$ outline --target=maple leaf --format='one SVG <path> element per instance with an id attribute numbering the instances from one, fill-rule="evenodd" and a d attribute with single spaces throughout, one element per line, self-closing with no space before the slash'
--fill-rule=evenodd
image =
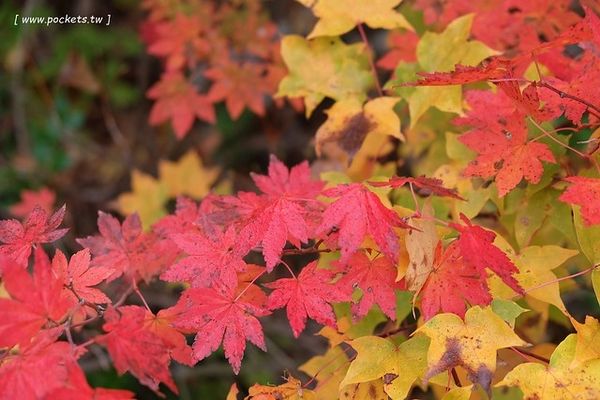
<path id="1" fill-rule="evenodd" d="M 71 362 L 66 365 L 68 376 L 68 382 L 63 386 L 50 391 L 45 398 L 50 399 L 88 400 L 126 400 L 134 398 L 134 393 L 127 390 L 123 390 L 102 388 L 94 388 L 90 387 L 82 370 L 76 363 Z"/>
<path id="2" fill-rule="evenodd" d="M 422 210 L 423 219 L 417 218 L 412 218 L 411 223 L 416 229 L 409 230 L 405 238 L 406 247 L 409 257 L 409 263 L 404 277 L 407 289 L 414 292 L 413 302 L 415 300 L 433 269 L 435 260 L 437 246 L 439 242 L 433 218 L 433 209 L 430 202 L 426 202 Z"/>
<path id="3" fill-rule="evenodd" d="M 465 316 L 465 321 L 453 314 L 441 314 L 434 317 L 415 331 L 424 334 L 431 339 L 427 355 L 428 373 L 423 377 L 427 380 L 440 373 L 461 365 L 467 370 L 469 378 L 473 383 L 479 383 L 489 394 L 492 377 L 496 368 L 496 354 L 498 349 L 507 347 L 528 345 L 523 340 L 519 338 L 507 324 L 489 308 L 483 309 L 477 305 L 468 310 Z"/>
<path id="4" fill-rule="evenodd" d="M 577 205 L 581 207 L 581 212 L 584 221 L 587 226 L 600 224 L 600 193 L 600 179 L 576 176 L 572 176 L 564 179 L 571 184 L 560 196 L 558 200 L 568 203 Z"/>
<path id="5" fill-rule="evenodd" d="M 383 56 L 376 63 L 378 67 L 389 70 L 394 70 L 400 61 L 411 62 L 416 62 L 416 48 L 420 37 L 414 31 L 406 31 L 404 32 L 389 32 L 388 39 L 391 49 Z"/>
<path id="6" fill-rule="evenodd" d="M 364 23 L 372 28 L 394 29 L 401 28 L 412 30 L 412 27 L 402 14 L 393 9 L 402 1 L 400 0 L 375 0 L 368 2 L 361 0 L 348 0 L 341 3 L 335 0 L 317 0 L 317 2 L 312 8 L 315 15 L 319 20 L 308 37 L 309 39 L 321 36 L 339 36 L 353 29 L 357 24 Z"/>
<path id="7" fill-rule="evenodd" d="M 213 102 L 224 100 L 228 112 L 232 119 L 238 119 L 246 106 L 251 110 L 258 115 L 263 116 L 265 112 L 264 97 L 272 93 L 271 83 L 265 80 L 266 70 L 264 66 L 253 63 L 236 63 L 228 61 L 216 65 L 204 72 L 205 76 L 213 81 L 208 93 L 208 98 Z"/>
<path id="8" fill-rule="evenodd" d="M 397 270 L 388 257 L 379 257 L 371 259 L 362 251 L 358 251 L 349 258 L 348 262 L 344 264 L 340 263 L 336 266 L 343 268 L 345 275 L 335 283 L 346 293 L 352 293 L 355 288 L 360 288 L 362 293 L 359 303 L 353 306 L 353 312 L 357 318 L 365 316 L 374 304 L 377 304 L 386 315 L 392 320 L 396 320 L 396 291 L 403 287 L 396 280 Z"/>
<path id="9" fill-rule="evenodd" d="M 27 217 L 37 206 L 41 207 L 46 213 L 51 213 L 56 199 L 56 193 L 47 187 L 43 187 L 37 190 L 23 190 L 20 194 L 21 200 L 19 203 L 15 204 L 10 207 L 10 212 L 13 216 L 23 218 Z"/>
<path id="10" fill-rule="evenodd" d="M 197 205 L 193 200 L 183 196 L 178 196 L 176 201 L 174 214 L 170 214 L 163 217 L 152 226 L 153 231 L 163 238 L 185 233 L 189 231 L 196 232 L 199 228 L 197 222 L 201 220 L 204 214 L 201 209 L 201 206 Z"/>
<path id="11" fill-rule="evenodd" d="M 171 358 L 185 365 L 192 366 L 196 363 L 193 357 L 191 348 L 187 343 L 184 334 L 176 329 L 172 326 L 173 322 L 179 315 L 179 311 L 177 307 L 173 307 L 161 310 L 155 315 L 146 310 L 146 314 L 144 322 L 144 328 L 153 333 L 161 339 L 165 347 L 169 350 Z"/>
<path id="12" fill-rule="evenodd" d="M 66 208 L 64 205 L 54 213 L 50 215 L 40 207 L 35 207 L 31 212 L 23 224 L 14 219 L 0 220 L 0 242 L 5 243 L 0 246 L 0 254 L 11 258 L 20 264 L 26 265 L 31 252 L 32 247 L 37 244 L 54 242 L 65 235 L 68 229 L 57 229 L 64 217 Z"/>
<path id="13" fill-rule="evenodd" d="M 211 186 L 215 181 L 219 173 L 219 168 L 206 168 L 203 164 L 202 160 L 195 151 L 189 151 L 175 162 L 163 160 L 159 161 L 159 171 L 160 181 L 168 190 L 170 197 L 184 196 L 188 196 L 194 199 L 198 200 L 205 196 L 209 193 Z"/>
<path id="14" fill-rule="evenodd" d="M 464 263 L 461 257 L 460 250 L 457 242 L 452 242 L 447 249 L 443 250 L 440 242 L 438 244 L 432 270 L 422 287 L 421 294 L 421 310 L 426 321 L 440 312 L 448 312 L 464 317 L 466 308 L 465 302 L 474 305 L 488 305 L 492 300 L 485 278 L 473 265 Z"/>
<path id="15" fill-rule="evenodd" d="M 454 199 L 464 200 L 457 192 L 455 189 L 450 189 L 443 186 L 443 181 L 439 179 L 424 176 L 414 177 L 406 177 L 392 176 L 388 182 L 369 182 L 370 185 L 377 187 L 389 186 L 393 188 L 398 188 L 407 184 L 412 187 L 413 186 L 421 190 L 426 194 L 432 194 L 438 196 L 456 198 Z"/>
<path id="16" fill-rule="evenodd" d="M 373 83 L 373 77 L 369 67 L 369 61 L 362 44 L 345 45 L 339 38 L 319 38 L 309 41 L 298 35 L 287 35 L 281 41 L 281 54 L 289 72 L 287 76 L 280 82 L 277 96 L 303 97 L 306 108 L 306 117 L 310 116 L 317 105 L 326 97 L 339 100 L 355 97 L 361 101 L 366 99 L 366 93 Z"/>
<path id="17" fill-rule="evenodd" d="M 317 400 L 316 394 L 311 390 L 304 388 L 300 381 L 290 376 L 286 378 L 286 383 L 276 386 L 269 386 L 256 384 L 249 388 L 249 395 L 245 398 L 249 400 Z"/>
<path id="18" fill-rule="evenodd" d="M 149 121 L 151 125 L 157 125 L 171 119 L 175 133 L 178 139 L 183 138 L 191 128 L 196 117 L 202 120 L 210 123 L 214 123 L 216 119 L 212 103 L 207 97 L 198 93 L 195 87 L 190 84 L 181 73 L 175 72 L 164 74 L 158 82 L 148 90 L 147 95 L 149 98 L 157 100 L 150 111 Z"/>
<path id="19" fill-rule="evenodd" d="M 105 345 L 119 374 L 129 371 L 142 383 L 158 393 L 159 385 L 162 382 L 174 392 L 178 393 L 177 388 L 170 375 L 168 367 L 170 360 L 169 349 L 164 343 L 163 339 L 149 329 L 145 322 L 147 309 L 137 306 L 122 306 L 117 308 L 111 307 L 104 313 L 105 323 L 102 328 L 107 333 L 96 338 L 96 342 Z"/>
<path id="20" fill-rule="evenodd" d="M 190 288 L 183 293 L 176 306 L 181 311 L 173 322 L 174 328 L 189 330 L 197 332 L 193 347 L 194 357 L 199 361 L 207 357 L 223 343 L 224 352 L 235 374 L 239 373 L 247 339 L 266 352 L 266 347 L 261 326 L 257 318 L 270 314 L 266 307 L 266 295 L 255 285 L 248 285 L 239 293 L 234 289 L 225 286 L 217 288 Z"/>
<path id="21" fill-rule="evenodd" d="M 24 342 L 20 347 L 18 354 L 11 352 L 6 353 L 0 361 L 0 399 L 11 399 L 34 400 L 47 398 L 52 391 L 66 385 L 69 379 L 68 367 L 76 364 L 76 359 L 69 343 L 61 341 L 56 341 L 63 331 L 62 327 L 37 332 L 36 336 L 30 341 Z"/>
<path id="22" fill-rule="evenodd" d="M 245 270 L 246 264 L 234 249 L 238 240 L 234 227 L 230 227 L 223 233 L 217 231 L 209 237 L 198 230 L 172 236 L 173 242 L 187 255 L 169 267 L 161 276 L 161 279 L 172 282 L 182 281 L 189 282 L 192 287 L 210 287 L 219 282 L 230 287 L 235 287 L 238 282 L 236 272 Z"/>
<path id="23" fill-rule="evenodd" d="M 61 322 L 73 304 L 63 291 L 63 281 L 53 274 L 48 256 L 44 252 L 42 248 L 38 247 L 35 252 L 34 259 L 33 276 L 21 267 L 15 264 L 10 264 L 4 267 L 3 276 L 4 286 L 11 298 L 0 298 L 0 347 L 11 347 L 17 344 L 25 344 L 48 323 L 54 325 Z"/>
<path id="24" fill-rule="evenodd" d="M 593 359 L 580 363 L 573 363 L 577 342 L 577 337 L 574 333 L 564 339 L 555 349 L 547 366 L 539 363 L 525 363 L 518 365 L 503 378 L 496 386 L 516 386 L 520 388 L 525 398 L 556 399 L 585 399 L 590 400 L 597 399 L 600 392 L 600 360 Z"/>
<path id="25" fill-rule="evenodd" d="M 108 278 L 113 272 L 113 270 L 105 267 L 90 267 L 91 254 L 89 249 L 84 249 L 72 255 L 69 261 L 60 250 L 56 250 L 55 254 L 52 260 L 52 268 L 55 275 L 62 279 L 64 286 L 70 289 L 66 291 L 69 295 L 74 297 L 72 302 L 77 303 L 79 299 L 83 299 L 88 302 L 97 304 L 110 303 L 111 301 L 101 290 L 91 287 L 97 285 Z"/>
<path id="26" fill-rule="evenodd" d="M 141 279 L 148 281 L 154 276 L 160 273 L 173 262 L 178 253 L 170 241 L 158 238 L 155 234 L 142 232 L 141 222 L 136 213 L 127 217 L 121 225 L 117 219 L 109 214 L 99 211 L 98 222 L 99 235 L 76 239 L 79 244 L 90 249 L 92 256 L 92 267 L 103 267 L 111 269 L 114 273 L 106 280 L 110 282 L 123 274 L 130 280 L 137 281 Z"/>
<path id="27" fill-rule="evenodd" d="M 286 242 L 289 241 L 297 247 L 307 242 L 313 230 L 316 213 L 322 206 L 316 199 L 325 183 L 319 180 L 312 180 L 308 163 L 304 162 L 289 169 L 273 155 L 270 161 L 268 176 L 252 174 L 252 178 L 257 186 L 265 195 L 261 196 L 251 193 L 241 193 L 233 201 L 240 214 L 237 222 L 240 226 L 237 252 L 242 256 L 257 245 L 262 243 L 263 253 L 266 262 L 267 272 L 270 272 L 279 260 Z"/>
<path id="28" fill-rule="evenodd" d="M 482 277 L 485 276 L 485 269 L 488 268 L 501 278 L 504 283 L 520 294 L 524 294 L 523 288 L 519 284 L 514 275 L 520 271 L 503 251 L 493 244 L 496 234 L 493 232 L 472 224 L 470 220 L 462 213 L 461 218 L 465 225 L 460 225 L 452 222 L 450 226 L 458 231 L 460 235 L 457 241 L 463 261 L 464 263 L 472 266 L 478 271 Z"/>
<path id="29" fill-rule="evenodd" d="M 400 130 L 400 120 L 394 111 L 394 107 L 399 99 L 391 97 L 380 97 L 367 102 L 363 107 L 360 102 L 355 99 L 341 100 L 335 103 L 327 112 L 328 117 L 326 122 L 320 126 L 316 134 L 315 148 L 318 156 L 321 156 L 323 146 L 332 141 L 347 154 L 350 160 L 359 151 L 369 135 L 391 136 L 401 140 L 405 139 Z"/>
<path id="30" fill-rule="evenodd" d="M 466 176 L 495 177 L 498 195 L 502 197 L 516 187 L 523 178 L 529 182 L 534 184 L 539 182 L 543 173 L 542 160 L 551 163 L 557 162 L 547 144 L 527 141 L 527 130 L 523 115 L 517 112 L 505 121 L 505 125 L 496 124 L 487 130 L 475 129 L 460 136 L 459 140 L 468 147 L 478 153 L 477 158 L 468 165 L 464 172 Z"/>
<path id="31" fill-rule="evenodd" d="M 397 345 L 389 340 L 374 336 L 366 336 L 347 342 L 357 352 L 357 356 L 352 362 L 348 371 L 339 387 L 350 384 L 367 382 L 377 379 L 383 378 L 385 392 L 393 399 L 401 399 L 406 397 L 416 379 L 425 375 L 427 368 L 427 356 L 428 340 L 423 336 L 417 336 L 409 339 Z"/>
<path id="32" fill-rule="evenodd" d="M 270 310 L 286 307 L 288 317 L 294 336 L 298 337 L 305 327 L 307 316 L 321 324 L 335 326 L 337 320 L 329 303 L 343 301 L 350 296 L 340 288 L 338 284 L 330 284 L 335 274 L 331 270 L 317 269 L 317 262 L 312 262 L 303 268 L 297 278 L 282 278 L 265 285 L 274 290 L 269 296 L 267 305 Z"/>
<path id="33" fill-rule="evenodd" d="M 397 236 L 393 227 L 407 228 L 410 226 L 402 221 L 396 213 L 384 206 L 376 194 L 367 189 L 364 185 L 357 183 L 342 184 L 324 191 L 323 194 L 328 197 L 340 197 L 329 205 L 323 214 L 323 221 L 317 229 L 317 235 L 323 235 L 335 228 L 339 231 L 337 241 L 341 248 L 341 262 L 346 263 L 350 257 L 359 247 L 367 234 L 371 236 L 380 249 L 394 264 L 398 257 L 399 245 Z"/>
<path id="34" fill-rule="evenodd" d="M 159 181 L 152 176 L 134 169 L 131 174 L 131 192 L 121 193 L 117 199 L 118 208 L 119 212 L 125 215 L 135 214 L 139 215 L 145 229 L 166 214 L 165 204 L 168 199 L 168 190 L 164 182 Z"/>
<path id="35" fill-rule="evenodd" d="M 156 56 L 165 58 L 167 70 L 177 70 L 182 68 L 188 59 L 196 59 L 203 55 L 208 54 L 211 47 L 203 32 L 202 20 L 193 15 L 189 16 L 182 13 L 177 13 L 172 20 L 165 20 L 155 23 L 153 27 L 155 36 L 148 47 L 148 53 Z"/>

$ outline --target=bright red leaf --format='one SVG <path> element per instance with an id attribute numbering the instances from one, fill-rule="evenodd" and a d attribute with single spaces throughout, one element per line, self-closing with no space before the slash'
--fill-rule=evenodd
<path id="1" fill-rule="evenodd" d="M 192 349 L 187 344 L 184 334 L 179 331 L 172 326 L 173 321 L 178 317 L 179 313 L 175 306 L 170 308 L 161 310 L 155 315 L 147 311 L 144 324 L 146 329 L 153 333 L 157 336 L 162 339 L 164 345 L 170 352 L 171 358 L 182 364 L 193 366 L 195 363 L 192 353 Z"/>
<path id="2" fill-rule="evenodd" d="M 26 265 L 33 246 L 40 243 L 49 243 L 58 240 L 67 233 L 68 229 L 57 229 L 64 217 L 66 208 L 64 205 L 53 214 L 49 215 L 40 207 L 35 207 L 23 224 L 16 220 L 12 219 L 0 221 L 0 242 L 5 243 L 0 246 L 0 254 L 8 257 L 23 265 Z"/>
<path id="3" fill-rule="evenodd" d="M 364 251 L 357 251 L 350 258 L 346 265 L 339 265 L 346 274 L 335 284 L 341 287 L 344 292 L 351 294 L 356 287 L 360 288 L 362 294 L 359 302 L 353 306 L 353 314 L 358 318 L 365 316 L 376 303 L 386 315 L 392 320 L 396 320 L 396 291 L 404 288 L 400 283 L 396 282 L 397 270 L 394 264 L 386 257 L 378 257 L 374 259 L 370 259 Z"/>
<path id="4" fill-rule="evenodd" d="M 415 32 L 409 31 L 404 32 L 390 32 L 388 39 L 391 49 L 381 58 L 377 62 L 378 67 L 389 70 L 394 70 L 400 61 L 409 62 L 416 62 L 416 49 L 419 38 Z"/>
<path id="5" fill-rule="evenodd" d="M 543 173 L 542 161 L 556 163 L 555 159 L 547 144 L 527 140 L 527 130 L 523 114 L 516 113 L 502 123 L 493 124 L 487 130 L 475 129 L 460 136 L 459 140 L 468 147 L 478 153 L 477 158 L 468 165 L 464 172 L 466 176 L 495 177 L 496 184 L 499 196 L 504 196 L 518 185 L 523 178 L 534 184 L 539 182 Z"/>
<path id="6" fill-rule="evenodd" d="M 76 355 L 68 342 L 56 341 L 62 332 L 62 328 L 39 331 L 36 337 L 21 346 L 18 353 L 9 352 L 0 359 L 0 399 L 36 400 L 54 398 L 48 395 L 54 390 L 66 386 L 70 378 L 68 368 L 76 364 Z"/>
<path id="7" fill-rule="evenodd" d="M 335 326 L 336 320 L 330 303 L 348 300 L 350 296 L 342 291 L 338 283 L 332 284 L 332 280 L 335 275 L 331 270 L 317 269 L 317 262 L 312 262 L 303 268 L 297 278 L 284 278 L 268 283 L 267 287 L 274 290 L 268 297 L 268 308 L 272 310 L 287 307 L 287 314 L 294 336 L 298 337 L 305 327 L 308 317 L 323 325 Z"/>
<path id="8" fill-rule="evenodd" d="M 43 328 L 47 323 L 58 324 L 65 318 L 70 307 L 74 305 L 72 301 L 63 291 L 63 281 L 53 274 L 48 256 L 44 252 L 42 248 L 38 247 L 35 252 L 34 260 L 33 275 L 29 274 L 25 269 L 16 265 L 10 265 L 4 269 L 3 284 L 11 298 L 0 298 L 0 347 L 11 347 L 17 344 L 25 344 Z"/>
<path id="9" fill-rule="evenodd" d="M 376 194 L 367 189 L 364 185 L 357 183 L 343 184 L 324 191 L 324 195 L 334 198 L 340 198 L 330 204 L 323 214 L 323 221 L 316 231 L 318 235 L 329 234 L 334 228 L 338 230 L 337 241 L 341 249 L 341 263 L 347 262 L 352 254 L 359 248 L 367 234 L 371 236 L 384 254 L 395 263 L 398 258 L 398 253 L 400 249 L 398 238 L 394 231 L 395 227 L 406 228 L 410 226 L 402 221 L 396 213 L 384 206 Z"/>
<path id="10" fill-rule="evenodd" d="M 10 207 L 10 212 L 14 217 L 25 218 L 38 206 L 48 213 L 52 212 L 56 198 L 56 193 L 47 187 L 43 187 L 38 190 L 23 190 L 20 194 L 21 198 L 20 202 Z"/>
<path id="11" fill-rule="evenodd" d="M 462 257 L 458 242 L 452 242 L 444 252 L 440 242 L 437 248 L 433 268 L 421 291 L 421 310 L 425 320 L 429 320 L 435 315 L 441 312 L 454 313 L 464 318 L 466 308 L 465 302 L 471 305 L 488 305 L 492 300 L 486 281 L 486 276 L 481 274 L 473 265 L 464 263 Z"/>
<path id="12" fill-rule="evenodd" d="M 104 304 L 112 302 L 101 290 L 93 287 L 105 280 L 113 273 L 113 270 L 105 267 L 90 267 L 90 260 L 91 257 L 89 249 L 83 249 L 73 255 L 69 261 L 61 251 L 57 249 L 52 261 L 52 267 L 56 275 L 62 279 L 64 285 L 72 290 L 66 290 L 67 295 L 76 296 L 72 293 L 75 292 L 78 297 L 74 297 L 74 302 L 78 303 L 78 298 L 94 304 Z"/>
<path id="13" fill-rule="evenodd" d="M 118 373 L 122 374 L 128 371 L 135 376 L 142 383 L 158 393 L 159 385 L 162 382 L 174 392 L 178 393 L 177 388 L 169 372 L 170 353 L 162 338 L 155 334 L 145 323 L 147 310 L 142 307 L 136 306 L 124 306 L 116 308 L 111 307 L 104 313 L 105 321 L 103 328 L 107 333 L 96 338 L 97 342 L 106 346 Z"/>
<path id="14" fill-rule="evenodd" d="M 270 313 L 266 308 L 266 295 L 255 285 L 240 287 L 243 293 L 224 286 L 219 288 L 193 288 L 185 291 L 176 306 L 181 312 L 172 324 L 177 328 L 197 332 L 193 347 L 194 357 L 198 360 L 202 360 L 217 350 L 222 342 L 225 354 L 235 373 L 239 373 L 247 339 L 266 352 L 266 347 L 261 325 L 257 318 Z"/>
<path id="15" fill-rule="evenodd" d="M 451 223 L 450 226 L 458 231 L 460 235 L 457 241 L 464 264 L 471 266 L 481 274 L 482 278 L 486 276 L 485 268 L 489 268 L 496 274 L 510 287 L 518 293 L 523 294 L 523 289 L 516 280 L 513 275 L 519 272 L 518 269 L 502 250 L 493 244 L 496 234 L 471 223 L 471 221 L 462 213 L 461 218 L 466 225 Z"/>
<path id="16" fill-rule="evenodd" d="M 576 176 L 564 178 L 570 183 L 570 186 L 563 192 L 559 198 L 559 200 L 567 203 L 579 205 L 581 208 L 581 213 L 586 224 L 589 225 L 600 224 L 600 179 Z"/>

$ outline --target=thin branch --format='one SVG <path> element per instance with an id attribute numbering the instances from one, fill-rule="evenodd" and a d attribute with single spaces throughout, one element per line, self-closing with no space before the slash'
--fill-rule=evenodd
<path id="1" fill-rule="evenodd" d="M 451 374 L 453 379 L 456 386 L 461 387 L 462 387 L 462 384 L 460 380 L 457 372 L 455 368 L 451 368 Z"/>
<path id="2" fill-rule="evenodd" d="M 525 350 L 519 350 L 514 347 L 510 347 L 511 350 L 518 354 L 526 360 L 528 359 L 526 357 L 532 358 L 543 362 L 547 364 L 551 361 L 547 358 L 533 353 Z"/>
<path id="3" fill-rule="evenodd" d="M 368 59 L 370 66 L 375 82 L 377 90 L 380 97 L 384 96 L 379 80 L 376 68 L 373 59 L 373 52 L 367 37 L 362 23 L 359 23 L 357 26 L 361 38 L 367 49 L 368 55 Z"/>

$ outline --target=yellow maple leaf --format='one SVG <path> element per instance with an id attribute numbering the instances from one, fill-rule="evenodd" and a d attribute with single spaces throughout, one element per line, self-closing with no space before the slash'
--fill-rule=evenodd
<path id="1" fill-rule="evenodd" d="M 518 365 L 504 377 L 504 379 L 495 386 L 518 386 L 523 393 L 525 399 L 529 399 L 594 400 L 600 398 L 600 359 L 594 359 L 579 363 L 573 363 L 576 354 L 577 340 L 577 335 L 571 334 L 557 347 L 552 355 L 548 366 L 538 363 L 526 363 Z"/>
<path id="2" fill-rule="evenodd" d="M 156 221 L 166 214 L 165 204 L 169 197 L 168 190 L 161 181 L 157 180 L 153 177 L 137 170 L 133 170 L 131 176 L 132 183 L 131 184 L 132 189 L 131 192 L 124 193 L 119 196 L 117 200 L 118 210 L 123 214 L 128 215 L 137 212 L 142 222 L 144 229 L 147 229 Z"/>
<path id="3" fill-rule="evenodd" d="M 311 38 L 322 36 L 339 36 L 351 30 L 358 24 L 363 23 L 372 28 L 395 29 L 401 28 L 413 30 L 411 26 L 402 14 L 393 9 L 402 1 L 400 0 L 347 0 L 343 1 L 335 0 L 319 0 L 313 8 L 314 13 L 319 19 L 319 20 L 308 37 Z"/>
<path id="4" fill-rule="evenodd" d="M 600 359 L 600 322 L 596 319 L 590 316 L 586 316 L 584 324 L 579 323 L 573 319 L 572 321 L 577 331 L 577 339 L 575 357 L 575 362 L 579 363 L 594 359 Z"/>
<path id="5" fill-rule="evenodd" d="M 215 168 L 205 168 L 199 156 L 194 151 L 190 151 L 174 162 L 163 160 L 159 161 L 159 174 L 160 180 L 168 190 L 169 196 L 174 197 L 184 195 L 198 200 L 205 196 L 209 193 L 211 186 L 214 182 L 219 174 L 219 170 Z"/>
<path id="6" fill-rule="evenodd" d="M 527 343 L 517 336 L 507 323 L 494 313 L 490 307 L 484 308 L 476 306 L 469 309 L 466 313 L 464 322 L 458 315 L 446 313 L 437 315 L 415 331 L 428 336 L 431 340 L 427 356 L 428 371 L 425 375 L 426 380 L 440 373 L 458 366 L 465 368 L 471 381 L 479 384 L 489 392 L 492 377 L 496 368 L 497 350 L 506 347 L 527 345 Z"/>
<path id="7" fill-rule="evenodd" d="M 345 377 L 341 383 L 340 387 L 350 384 L 368 382 L 376 379 L 383 378 L 385 392 L 393 399 L 404 399 L 408 394 L 415 380 L 425 374 L 427 366 L 426 358 L 429 341 L 425 336 L 417 336 L 410 339 L 397 346 L 389 340 L 374 336 L 365 336 L 347 343 L 357 351 L 357 356 L 351 364 Z"/>
<path id="8" fill-rule="evenodd" d="M 249 395 L 244 399 L 249 400 L 317 400 L 316 394 L 312 390 L 304 389 L 302 386 L 300 381 L 290 376 L 289 376 L 286 383 L 278 386 L 269 386 L 256 384 L 249 388 Z"/>
<path id="9" fill-rule="evenodd" d="M 281 53 L 288 70 L 288 75 L 280 82 L 277 96 L 303 97 L 306 109 L 306 117 L 310 116 L 315 107 L 326 97 L 338 100 L 353 98 L 362 101 L 366 99 L 366 93 L 373 84 L 373 79 L 364 45 L 360 43 L 349 45 L 344 43 L 338 38 L 319 38 L 309 41 L 299 35 L 287 35 L 281 41 Z"/>
<path id="10" fill-rule="evenodd" d="M 299 370 L 304 372 L 318 382 L 314 390 L 315 394 L 320 398 L 327 399 L 333 399 L 338 397 L 340 390 L 339 386 L 346 373 L 350 362 L 345 352 L 336 344 L 329 348 L 325 354 L 321 355 L 315 356 L 299 367 Z"/>
<path id="11" fill-rule="evenodd" d="M 350 99 L 338 101 L 327 111 L 328 119 L 318 130 L 316 134 L 316 152 L 320 157 L 324 145 L 331 143 L 340 148 L 351 159 L 361 150 L 368 136 L 373 135 L 390 136 L 400 139 L 404 139 L 400 130 L 400 120 L 394 110 L 394 106 L 398 102 L 398 98 L 388 97 L 380 97 L 363 104 L 355 99 Z"/>

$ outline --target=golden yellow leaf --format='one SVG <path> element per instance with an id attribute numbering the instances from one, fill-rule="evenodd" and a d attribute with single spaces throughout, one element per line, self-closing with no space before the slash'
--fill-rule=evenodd
<path id="1" fill-rule="evenodd" d="M 127 215 L 137 212 L 142 222 L 144 229 L 148 229 L 151 225 L 163 216 L 166 215 L 165 204 L 169 197 L 168 190 L 163 183 L 157 180 L 153 177 L 134 169 L 131 176 L 132 181 L 131 185 L 132 189 L 131 192 L 121 194 L 117 200 L 118 208 L 121 213 Z"/>
<path id="2" fill-rule="evenodd" d="M 586 316 L 584 325 L 574 320 L 572 320 L 577 331 L 577 340 L 575 356 L 575 360 L 578 364 L 592 359 L 600 359 L 600 322 L 596 319 L 590 316 Z"/>
<path id="3" fill-rule="evenodd" d="M 365 336 L 347 343 L 359 353 L 351 364 L 340 387 L 356 383 L 368 382 L 376 379 L 383 378 L 385 392 L 393 399 L 404 399 L 408 394 L 415 380 L 425 374 L 427 366 L 426 358 L 429 341 L 425 336 L 417 336 L 410 339 L 397 346 L 389 340 L 374 336 Z"/>
<path id="4" fill-rule="evenodd" d="M 492 377 L 496 368 L 497 349 L 514 346 L 522 346 L 527 344 L 515 334 L 508 324 L 492 311 L 490 307 L 484 308 L 476 306 L 469 309 L 466 313 L 464 322 L 458 315 L 446 313 L 437 315 L 415 331 L 427 335 L 431 340 L 427 356 L 428 371 L 425 376 L 426 380 L 442 372 L 458 366 L 464 367 L 467 371 L 470 381 L 478 383 L 489 392 Z"/>
<path id="5" fill-rule="evenodd" d="M 568 336 L 556 349 L 552 355 L 548 366 L 537 363 L 528 363 L 520 364 L 507 374 L 496 386 L 518 386 L 524 394 L 524 399 L 595 400 L 600 399 L 600 359 L 589 360 L 582 363 L 572 363 L 575 357 L 577 344 L 577 336 L 573 334 Z"/>
<path id="6" fill-rule="evenodd" d="M 330 397 L 331 399 L 338 398 L 341 400 L 390 400 L 384 389 L 384 384 L 382 380 L 378 379 L 372 381 L 344 386 L 340 390 L 339 397 Z"/>
<path id="7" fill-rule="evenodd" d="M 249 400 L 317 400 L 317 396 L 312 390 L 304 389 L 302 386 L 300 381 L 290 376 L 289 376 L 286 383 L 278 386 L 269 386 L 256 384 L 249 388 L 249 395 L 244 399 Z"/>
<path id="8" fill-rule="evenodd" d="M 473 385 L 469 385 L 467 386 L 454 388 L 449 391 L 443 396 L 441 400 L 468 400 L 471 396 L 473 388 Z"/>
<path id="9" fill-rule="evenodd" d="M 315 107 L 326 97 L 337 100 L 356 98 L 360 101 L 366 100 L 366 93 L 373 84 L 373 78 L 363 43 L 347 45 L 338 38 L 319 38 L 309 41 L 299 35 L 289 35 L 282 38 L 281 53 L 289 72 L 287 76 L 280 82 L 277 96 L 303 97 L 306 109 L 306 117 L 310 116 Z"/>
<path id="10" fill-rule="evenodd" d="M 175 197 L 183 195 L 199 200 L 208 194 L 212 185 L 220 172 L 215 168 L 205 168 L 199 156 L 192 150 L 181 157 L 178 161 L 174 162 L 163 160 L 159 161 L 159 174 L 160 180 L 167 189 L 171 197 Z"/>
<path id="11" fill-rule="evenodd" d="M 316 380 L 317 384 L 313 390 L 318 397 L 324 399 L 333 399 L 338 397 L 340 390 L 339 386 L 346 373 L 349 366 L 350 362 L 344 351 L 338 345 L 330 347 L 324 355 L 315 356 L 299 367 L 299 370 L 304 372 Z"/>
<path id="12" fill-rule="evenodd" d="M 403 15 L 393 9 L 402 1 L 400 0 L 319 0 L 313 8 L 314 13 L 319 19 L 319 20 L 308 37 L 313 38 L 321 36 L 339 36 L 353 29 L 357 24 L 364 23 L 372 28 L 395 29 L 401 28 L 413 30 L 412 26 L 408 22 Z"/>

